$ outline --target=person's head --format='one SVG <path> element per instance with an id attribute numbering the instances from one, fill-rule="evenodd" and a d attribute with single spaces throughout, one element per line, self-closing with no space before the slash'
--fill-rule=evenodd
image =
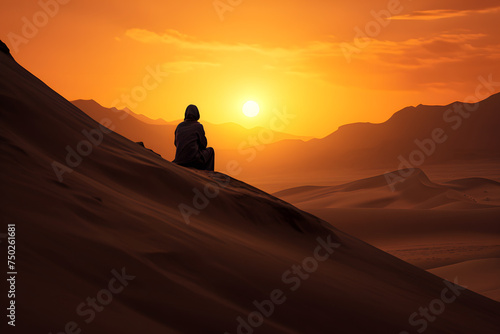
<path id="1" fill-rule="evenodd" d="M 199 111 L 196 105 L 190 105 L 186 108 L 185 115 L 185 120 L 193 121 L 197 121 L 201 118 L 200 117 Z"/>

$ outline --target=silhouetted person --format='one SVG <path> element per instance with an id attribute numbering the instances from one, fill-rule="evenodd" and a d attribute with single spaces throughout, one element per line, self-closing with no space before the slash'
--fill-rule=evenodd
<path id="1" fill-rule="evenodd" d="M 184 121 L 178 125 L 175 131 L 175 139 L 174 143 L 176 147 L 176 154 L 173 162 L 184 167 L 192 167 L 197 169 L 213 171 L 215 156 L 214 149 L 210 147 L 207 148 L 207 141 L 203 125 L 198 122 L 200 116 L 198 108 L 194 105 L 189 105 L 186 110 Z"/>

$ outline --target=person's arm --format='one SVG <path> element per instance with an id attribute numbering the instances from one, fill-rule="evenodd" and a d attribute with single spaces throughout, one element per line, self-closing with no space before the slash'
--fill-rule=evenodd
<path id="1" fill-rule="evenodd" d="M 174 133 L 174 146 L 177 147 L 177 129 L 178 129 L 177 127 Z"/>
<path id="2" fill-rule="evenodd" d="M 206 137 L 203 125 L 200 124 L 200 129 L 199 136 L 200 144 L 199 142 L 200 149 L 206 149 L 208 143 Z"/>

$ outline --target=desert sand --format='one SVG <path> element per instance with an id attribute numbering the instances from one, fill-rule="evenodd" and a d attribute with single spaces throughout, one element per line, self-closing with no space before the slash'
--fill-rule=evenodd
<path id="1" fill-rule="evenodd" d="M 468 178 L 438 183 L 431 181 L 423 170 L 417 169 L 410 171 L 403 171 L 411 175 L 391 184 L 385 174 L 335 186 L 309 186 L 297 187 L 277 192 L 275 195 L 331 223 L 340 229 L 398 257 L 444 278 L 459 277 L 468 288 L 499 301 L 500 277 L 496 264 L 500 256 L 500 183 L 486 178 Z M 398 174 L 397 170 L 390 174 Z"/>
<path id="2" fill-rule="evenodd" d="M 201 172 L 176 166 L 128 139 L 103 127 L 4 54 L 0 52 L 0 76 L 2 224 L 16 224 L 17 256 L 16 333 L 57 333 L 81 330 L 85 333 L 374 333 L 414 333 L 425 326 L 426 333 L 498 333 L 500 329 L 500 304 L 475 292 L 461 288 L 341 231 L 349 221 L 341 215 L 328 223 L 250 185 L 220 173 Z M 414 312 L 439 305 L 439 316 L 426 318 Z M 431 205 L 421 199 L 408 196 L 411 205 Z M 440 205 L 452 205 L 438 195 Z M 484 286 L 489 292 L 496 286 Z M 359 203 L 353 197 L 348 203 Z"/>

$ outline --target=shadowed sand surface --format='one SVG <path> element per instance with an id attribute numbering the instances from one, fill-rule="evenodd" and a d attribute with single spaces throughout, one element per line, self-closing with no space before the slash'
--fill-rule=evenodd
<path id="1" fill-rule="evenodd" d="M 457 276 L 461 277 L 462 282 L 467 282 L 467 286 L 484 295 L 496 300 L 500 300 L 500 290 L 498 282 L 500 275 L 500 258 L 487 258 L 483 259 L 466 261 L 429 270 L 429 272 L 449 280 L 453 280 Z"/>
<path id="2" fill-rule="evenodd" d="M 415 169 L 406 177 L 393 183 L 385 174 L 336 186 L 305 186 L 279 191 L 275 195 L 329 222 L 336 227 L 392 254 L 402 259 L 447 279 L 458 277 L 468 288 L 499 301 L 500 273 L 492 267 L 500 256 L 500 183 L 486 178 L 467 178 L 439 183 L 432 182 L 421 169 Z M 392 175 L 399 175 L 399 171 L 394 171 Z"/>
<path id="3" fill-rule="evenodd" d="M 329 224 L 249 185 L 221 174 L 200 172 L 178 167 L 116 133 L 101 136 L 94 131 L 99 125 L 4 54 L 0 53 L 1 172 L 2 194 L 1 206 L 3 230 L 8 223 L 16 223 L 18 284 L 16 330 L 20 333 L 60 332 L 72 321 L 85 333 L 238 333 L 238 316 L 248 321 L 248 316 L 257 310 L 254 301 L 265 301 L 276 288 L 282 291 L 279 305 L 275 305 L 263 324 L 255 332 L 266 333 L 398 333 L 403 330 L 414 332 L 418 328 L 408 323 L 409 316 L 440 296 L 447 285 L 441 278 L 405 262 L 342 232 Z M 458 296 L 435 321 L 428 323 L 427 333 L 496 333 L 500 330 L 499 303 L 469 290 L 458 290 Z M 109 287 L 113 269 L 130 276 L 123 288 L 108 299 L 102 291 Z M 97 297 L 105 306 L 91 318 L 89 307 L 79 308 L 80 304 Z M 179 211 L 179 205 L 198 207 L 188 225 Z M 70 158 L 71 169 L 61 175 L 62 164 L 66 164 L 68 146 L 84 156 Z M 92 150 L 84 141 L 88 139 L 85 133 L 93 133 Z M 200 192 L 212 197 L 208 202 L 201 199 Z M 315 254 L 325 260 L 318 263 L 311 259 Z M 54 171 L 55 161 L 58 165 L 61 182 Z M 260 325 L 259 318 L 254 316 L 253 323 Z"/>

